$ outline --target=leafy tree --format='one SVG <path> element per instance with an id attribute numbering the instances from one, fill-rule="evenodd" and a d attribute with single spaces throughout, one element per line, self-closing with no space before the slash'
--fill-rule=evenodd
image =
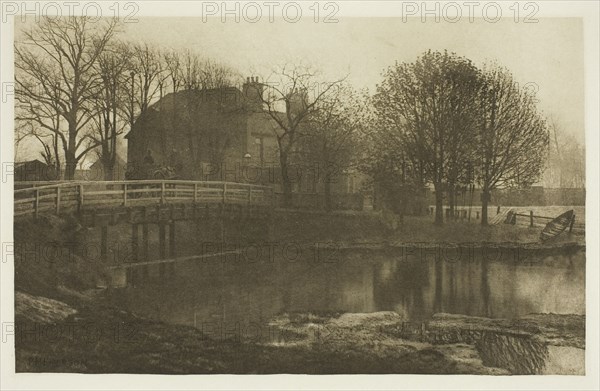
<path id="1" fill-rule="evenodd" d="M 401 161 L 404 166 L 407 159 L 425 181 L 434 184 L 436 201 L 435 222 L 440 225 L 443 221 L 443 196 L 448 184 L 454 185 L 458 178 L 459 166 L 463 165 L 462 159 L 465 152 L 469 150 L 474 131 L 473 119 L 471 111 L 475 104 L 480 81 L 478 69 L 467 59 L 448 52 L 443 53 L 427 51 L 413 63 L 401 63 L 389 68 L 384 74 L 384 80 L 377 88 L 373 101 L 381 134 L 377 139 L 386 153 L 389 161 Z"/>

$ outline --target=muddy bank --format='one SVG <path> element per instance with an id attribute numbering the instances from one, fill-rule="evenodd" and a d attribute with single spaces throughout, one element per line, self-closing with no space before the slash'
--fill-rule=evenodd
<path id="1" fill-rule="evenodd" d="M 325 326 L 331 329 L 331 333 L 321 332 L 315 340 L 313 320 L 309 314 L 305 323 L 298 323 L 298 319 L 282 317 L 273 320 L 271 325 L 278 338 L 270 337 L 265 341 L 248 340 L 242 336 L 230 333 L 223 338 L 205 334 L 193 327 L 170 325 L 142 318 L 130 313 L 106 306 L 99 300 L 83 305 L 61 320 L 54 319 L 50 322 L 40 322 L 39 317 L 25 316 L 22 311 L 22 300 L 24 296 L 19 294 L 17 298 L 16 347 L 16 372 L 141 373 L 177 374 L 192 373 L 384 373 L 475 373 L 500 374 L 504 371 L 482 366 L 473 349 L 466 346 L 462 347 L 462 357 L 458 359 L 448 356 L 444 351 L 427 344 L 386 337 L 374 329 L 377 325 L 387 326 L 401 321 L 396 313 L 380 313 L 360 317 L 344 316 L 330 319 Z M 28 297 L 27 301 L 35 300 L 46 301 L 42 298 Z M 62 309 L 66 303 L 59 303 Z"/>
<path id="2" fill-rule="evenodd" d="M 431 320 L 416 328 L 405 325 L 395 331 L 400 338 L 440 345 L 466 343 L 475 347 L 485 365 L 504 368 L 512 374 L 559 374 L 584 375 L 585 369 L 584 357 L 585 343 L 585 315 L 532 314 L 518 319 L 493 319 L 451 314 L 435 314 Z"/>
<path id="3" fill-rule="evenodd" d="M 514 321 L 436 314 L 431 321 L 416 326 L 394 312 L 382 312 L 363 314 L 282 314 L 271 319 L 259 334 L 254 330 L 228 330 L 218 333 L 186 326 L 172 325 L 140 317 L 107 305 L 101 296 L 69 304 L 18 292 L 16 299 L 16 367 L 18 372 L 145 373 L 406 373 L 507 374 L 536 373 L 564 373 L 565 367 L 557 364 L 557 357 L 578 357 L 576 350 L 584 351 L 584 318 L 579 316 L 536 315 Z M 582 369 L 575 366 L 570 373 L 580 373 Z"/>

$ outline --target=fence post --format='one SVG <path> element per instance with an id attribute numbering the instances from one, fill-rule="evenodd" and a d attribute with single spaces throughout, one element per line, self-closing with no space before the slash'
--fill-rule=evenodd
<path id="1" fill-rule="evenodd" d="M 251 187 L 248 187 L 248 204 L 251 204 Z"/>
<path id="2" fill-rule="evenodd" d="M 163 204 L 164 204 L 165 200 L 165 182 L 163 181 L 161 181 L 161 196 L 160 203 Z"/>
<path id="3" fill-rule="evenodd" d="M 274 188 L 271 187 L 270 191 L 271 199 L 271 205 L 274 209 L 275 208 L 278 206 L 277 200 L 277 196 Z"/>
<path id="4" fill-rule="evenodd" d="M 34 211 L 36 219 L 37 218 L 39 214 L 39 189 L 36 188 L 35 191 L 35 206 Z"/>
<path id="5" fill-rule="evenodd" d="M 226 202 L 226 183 L 223 183 L 223 187 L 222 202 L 224 205 Z"/>
<path id="6" fill-rule="evenodd" d="M 501 209 L 499 205 L 497 207 L 497 214 L 500 214 L 500 209 Z"/>
<path id="7" fill-rule="evenodd" d="M 127 183 L 124 183 L 123 186 L 123 205 L 126 206 L 127 206 L 127 194 L 128 188 Z"/>
<path id="8" fill-rule="evenodd" d="M 84 201 L 84 194 L 83 185 L 79 184 L 81 185 L 78 185 L 78 211 L 81 211 L 82 207 L 83 209 Z"/>
<path id="9" fill-rule="evenodd" d="M 57 186 L 56 193 L 56 214 L 59 215 L 60 211 L 60 204 L 61 190 L 60 186 Z"/>
<path id="10" fill-rule="evenodd" d="M 530 227 L 533 227 L 534 225 L 534 219 L 533 212 L 534 211 L 530 210 Z"/>
<path id="11" fill-rule="evenodd" d="M 197 203 L 197 196 L 198 188 L 198 184 L 196 181 L 194 184 L 194 195 L 193 197 L 194 203 Z"/>

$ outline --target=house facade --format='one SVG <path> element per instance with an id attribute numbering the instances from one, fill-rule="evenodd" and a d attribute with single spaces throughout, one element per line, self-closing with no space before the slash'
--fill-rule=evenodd
<path id="1" fill-rule="evenodd" d="M 127 145 L 127 177 L 131 179 L 145 179 L 167 177 L 194 180 L 217 180 L 241 182 L 266 182 L 268 178 L 257 178 L 248 167 L 256 167 L 267 166 L 277 161 L 277 141 L 274 135 L 278 125 L 261 109 L 262 103 L 258 94 L 262 94 L 262 85 L 256 78 L 248 78 L 241 91 L 234 87 L 205 90 L 186 90 L 169 94 L 151 106 L 138 118 L 130 132 L 126 135 Z"/>

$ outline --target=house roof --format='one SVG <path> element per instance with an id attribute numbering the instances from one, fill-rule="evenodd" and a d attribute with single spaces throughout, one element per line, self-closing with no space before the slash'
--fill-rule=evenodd
<path id="1" fill-rule="evenodd" d="M 32 160 L 25 161 L 19 162 L 15 162 L 15 168 L 21 167 L 30 164 L 28 165 L 35 164 L 40 164 L 46 166 L 48 165 L 38 159 L 34 159 Z"/>
<path id="2" fill-rule="evenodd" d="M 149 106 L 148 110 L 137 119 L 133 127 L 124 137 L 127 139 L 131 134 L 136 132 L 138 122 L 148 116 L 163 111 L 171 112 L 176 108 L 178 110 L 192 108 L 201 108 L 208 111 L 216 111 L 221 110 L 230 111 L 231 113 L 245 111 L 250 114 L 257 111 L 251 109 L 247 106 L 247 102 L 242 91 L 236 87 L 224 87 L 222 88 L 183 90 L 167 94 L 161 99 Z"/>
<path id="3" fill-rule="evenodd" d="M 119 153 L 117 153 L 116 157 L 115 164 L 119 166 L 124 166 L 127 164 L 125 160 L 121 157 Z M 102 164 L 100 157 L 90 166 L 90 169 L 92 169 L 98 164 Z"/>

